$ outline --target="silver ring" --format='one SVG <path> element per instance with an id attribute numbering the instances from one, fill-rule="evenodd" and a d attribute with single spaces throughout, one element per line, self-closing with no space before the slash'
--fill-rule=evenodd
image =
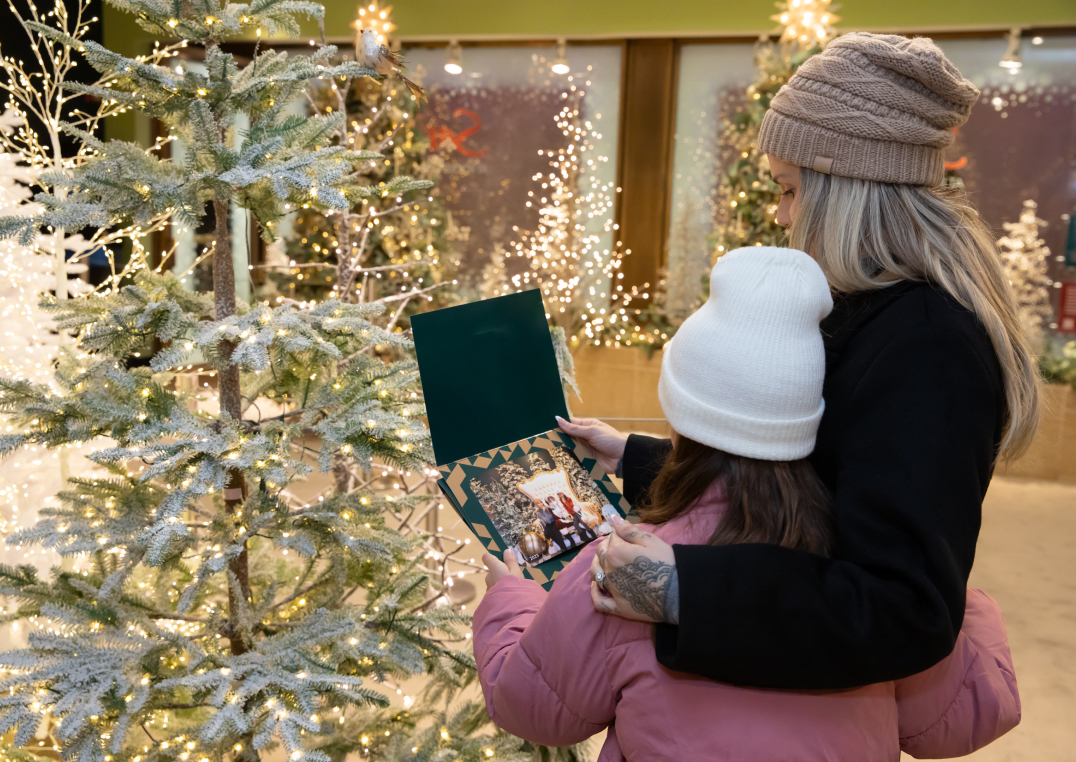
<path id="1" fill-rule="evenodd" d="M 605 585 L 606 575 L 604 571 L 600 571 L 595 574 L 594 580 L 598 586 L 603 592 L 607 592 Z"/>

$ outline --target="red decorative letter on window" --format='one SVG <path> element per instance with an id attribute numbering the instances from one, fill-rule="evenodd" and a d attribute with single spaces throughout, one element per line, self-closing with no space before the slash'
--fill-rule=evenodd
<path id="1" fill-rule="evenodd" d="M 453 116 L 457 118 L 467 116 L 473 121 L 472 125 L 455 134 L 447 125 L 439 125 L 431 120 L 428 125 L 427 130 L 432 149 L 437 150 L 445 141 L 450 142 L 459 153 L 467 157 L 476 158 L 484 156 L 488 153 L 488 149 L 473 150 L 464 146 L 464 142 L 472 135 L 479 131 L 482 126 L 481 118 L 475 112 L 468 109 L 459 108 L 454 111 Z"/>

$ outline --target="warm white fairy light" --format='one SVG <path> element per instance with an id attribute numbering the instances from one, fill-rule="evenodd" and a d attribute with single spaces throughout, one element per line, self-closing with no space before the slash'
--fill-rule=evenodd
<path id="1" fill-rule="evenodd" d="M 782 25 L 782 32 L 780 42 L 793 44 L 800 47 L 809 48 L 815 45 L 824 45 L 836 36 L 834 25 L 841 20 L 833 11 L 832 0 L 789 0 L 776 4 L 780 12 L 770 17 Z"/>
<path id="2" fill-rule="evenodd" d="M 355 20 L 350 24 L 356 33 L 356 40 L 364 29 L 370 29 L 377 33 L 378 41 L 384 44 L 388 37 L 397 27 L 391 20 L 392 5 L 381 6 L 376 1 L 358 6 Z"/>

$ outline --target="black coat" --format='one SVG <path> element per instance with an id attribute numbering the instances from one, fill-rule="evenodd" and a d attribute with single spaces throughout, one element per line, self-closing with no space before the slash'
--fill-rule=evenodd
<path id="1" fill-rule="evenodd" d="M 656 637 L 657 659 L 668 668 L 727 682 L 761 687 L 836 689 L 901 678 L 928 668 L 952 651 L 964 615 L 966 584 L 973 562 L 984 499 L 1007 413 L 1001 369 L 986 332 L 974 316 L 939 290 L 922 283 L 903 283 L 888 289 L 845 296 L 822 325 L 826 350 L 825 409 L 811 461 L 834 496 L 837 547 L 833 559 L 764 544 L 674 547 L 680 583 L 680 626 L 658 625 Z M 643 499 L 670 446 L 669 441 L 631 435 L 624 456 L 624 488 L 629 503 Z"/>

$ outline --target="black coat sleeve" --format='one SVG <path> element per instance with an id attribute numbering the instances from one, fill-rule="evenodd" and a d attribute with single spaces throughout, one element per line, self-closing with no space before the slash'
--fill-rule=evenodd
<path id="1" fill-rule="evenodd" d="M 623 458 L 623 488 L 624 496 L 630 505 L 635 506 L 644 501 L 654 479 L 661 468 L 667 455 L 672 449 L 671 440 L 633 434 L 628 437 Z"/>
<path id="2" fill-rule="evenodd" d="M 680 626 L 658 625 L 656 639 L 657 659 L 668 668 L 731 683 L 774 688 L 839 689 L 906 677 L 929 667 L 951 652 L 963 618 L 966 585 L 980 525 L 982 499 L 991 474 L 1004 402 L 996 360 L 988 368 L 981 351 L 958 335 L 937 334 L 926 327 L 896 336 L 871 362 L 849 398 L 838 431 L 834 504 L 838 551 L 831 559 L 771 545 L 674 546 L 680 586 Z"/>

